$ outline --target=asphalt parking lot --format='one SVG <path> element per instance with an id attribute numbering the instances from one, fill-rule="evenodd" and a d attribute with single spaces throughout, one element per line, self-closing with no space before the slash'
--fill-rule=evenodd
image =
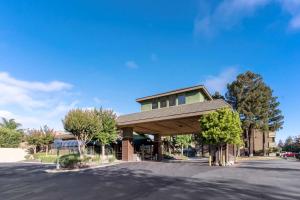
<path id="1" fill-rule="evenodd" d="M 125 163 L 118 165 L 102 168 L 77 172 L 54 173 L 46 173 L 45 169 L 55 167 L 46 165 L 32 164 L 23 164 L 19 163 L 11 164 L 0 164 L 0 200 L 65 200 L 78 199 L 82 200 L 91 199 L 121 199 L 125 200 L 140 199 L 215 199 L 274 199 L 272 200 L 282 199 L 286 200 L 293 199 L 300 199 L 300 162 L 296 161 L 276 160 L 270 160 L 268 161 L 251 161 L 243 162 L 234 167 L 210 167 L 196 163 L 163 163 L 155 162 Z"/>

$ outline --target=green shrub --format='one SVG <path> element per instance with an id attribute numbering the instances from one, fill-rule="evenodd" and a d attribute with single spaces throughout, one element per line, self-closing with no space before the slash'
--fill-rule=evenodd
<path id="1" fill-rule="evenodd" d="M 60 157 L 59 162 L 61 167 L 64 168 L 72 168 L 70 169 L 80 167 L 81 163 L 81 160 L 79 154 L 68 154 L 70 155 L 65 155 Z"/>
<path id="2" fill-rule="evenodd" d="M 0 149 L 1 147 L 8 148 L 14 148 L 18 147 L 21 142 L 22 138 L 22 133 L 19 132 L 19 131 L 6 128 L 1 127 L 0 130 Z"/>
<path id="3" fill-rule="evenodd" d="M 40 153 L 33 154 L 33 158 L 36 160 L 40 160 L 43 163 L 56 163 L 57 159 L 57 155 L 46 155 L 46 153 L 44 153 L 40 152 Z"/>
<path id="4" fill-rule="evenodd" d="M 42 163 L 56 163 L 57 159 L 57 156 L 50 155 L 52 156 L 49 155 L 47 156 L 41 156 L 40 159 Z"/>
<path id="5" fill-rule="evenodd" d="M 175 159 L 175 156 L 171 154 L 167 153 L 163 154 L 163 159 L 171 160 Z"/>
<path id="6" fill-rule="evenodd" d="M 84 156 L 82 160 L 81 158 L 81 162 L 86 163 L 91 162 L 92 161 L 92 157 L 88 156 Z"/>
<path id="7" fill-rule="evenodd" d="M 101 157 L 98 155 L 94 155 L 96 156 L 93 156 L 91 161 L 94 162 L 100 162 Z"/>

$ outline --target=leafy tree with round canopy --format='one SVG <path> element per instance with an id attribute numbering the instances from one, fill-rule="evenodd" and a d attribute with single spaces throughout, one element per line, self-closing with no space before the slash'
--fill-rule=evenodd
<path id="1" fill-rule="evenodd" d="M 203 137 L 206 143 L 216 145 L 220 150 L 224 144 L 241 144 L 242 142 L 241 135 L 242 131 L 240 118 L 238 113 L 229 108 L 224 108 L 207 114 L 202 116 L 200 120 L 201 134 L 200 132 L 202 139 Z"/>
<path id="2" fill-rule="evenodd" d="M 73 134 L 78 142 L 78 149 L 80 156 L 81 158 L 85 152 L 85 147 L 88 142 L 90 142 L 93 137 L 101 130 L 102 126 L 100 122 L 100 118 L 99 117 L 94 110 L 93 110 L 72 109 L 74 110 L 69 111 L 65 117 L 63 121 L 64 129 L 69 132 Z"/>
<path id="3" fill-rule="evenodd" d="M 49 145 L 54 142 L 55 134 L 54 129 L 50 129 L 46 124 L 44 127 L 40 129 L 41 135 L 41 142 L 44 147 L 45 147 L 46 155 L 48 155 Z"/>
<path id="4" fill-rule="evenodd" d="M 95 109 L 94 111 L 99 118 L 99 123 L 101 123 L 101 127 L 96 133 L 93 138 L 101 144 L 101 148 L 102 158 L 103 160 L 105 156 L 105 145 L 107 145 L 113 142 L 115 142 L 118 136 L 116 125 L 116 117 L 115 113 L 111 110 L 105 110 L 101 108 L 99 110 Z"/>
<path id="5" fill-rule="evenodd" d="M 37 152 L 37 147 L 43 146 L 42 145 L 42 140 L 40 131 L 35 129 L 31 129 L 33 130 L 29 130 L 29 134 L 27 135 L 26 136 L 26 140 L 28 144 L 32 146 L 33 149 L 33 153 L 36 154 Z"/>
<path id="6" fill-rule="evenodd" d="M 46 124 L 45 126 L 39 129 L 33 129 L 29 130 L 29 134 L 27 135 L 26 136 L 26 140 L 28 144 L 33 146 L 34 155 L 36 153 L 37 149 L 37 147 L 42 147 L 45 149 L 46 155 L 48 155 L 49 144 L 53 143 L 55 135 L 54 129 L 50 129 Z"/>
<path id="7" fill-rule="evenodd" d="M 22 140 L 22 133 L 16 130 L 11 129 L 6 127 L 0 127 L 0 148 L 14 148 L 18 147 Z"/>
<path id="8" fill-rule="evenodd" d="M 192 141 L 192 135 L 177 135 L 175 138 L 175 144 L 179 145 L 181 148 L 181 154 L 183 157 L 183 149 L 187 147 L 189 146 L 187 145 L 190 145 Z"/>

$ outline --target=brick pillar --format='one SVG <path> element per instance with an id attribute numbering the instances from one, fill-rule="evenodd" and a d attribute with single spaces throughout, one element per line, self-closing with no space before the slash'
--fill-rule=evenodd
<path id="1" fill-rule="evenodd" d="M 131 128 L 124 128 L 122 129 L 123 131 L 122 148 L 122 160 L 125 161 L 133 161 L 133 155 L 134 151 L 133 144 L 133 129 Z"/>
<path id="2" fill-rule="evenodd" d="M 160 160 L 158 161 L 162 160 L 163 156 L 162 155 L 162 143 L 161 136 L 159 134 L 155 134 L 157 135 L 154 135 L 154 155 L 157 155 L 157 160 Z"/>

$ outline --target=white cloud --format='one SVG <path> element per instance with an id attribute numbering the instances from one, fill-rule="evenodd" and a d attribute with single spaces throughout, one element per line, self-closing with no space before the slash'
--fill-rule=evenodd
<path id="1" fill-rule="evenodd" d="M 49 93 L 63 91 L 71 89 L 72 85 L 64 82 L 55 81 L 48 83 L 38 82 L 34 82 L 19 80 L 11 76 L 5 72 L 0 72 L 0 90 L 3 95 L 0 95 L 0 105 L 17 105 L 21 107 L 29 109 L 31 108 L 44 107 L 48 105 L 48 99 L 38 99 L 39 94 L 45 93 Z"/>
<path id="2" fill-rule="evenodd" d="M 250 16 L 254 14 L 257 9 L 263 7 L 268 4 L 272 0 L 224 0 L 216 6 L 211 12 L 208 12 L 204 15 L 200 15 L 196 18 L 194 26 L 195 32 L 197 34 L 202 34 L 208 36 L 215 35 L 219 30 L 229 29 L 238 24 L 245 18 Z"/>
<path id="3" fill-rule="evenodd" d="M 290 14 L 292 18 L 291 19 L 289 23 L 289 27 L 291 30 L 295 30 L 300 29 L 300 0 L 279 0 L 280 3 L 284 10 Z"/>
<path id="4" fill-rule="evenodd" d="M 35 127 L 36 128 L 40 127 L 42 125 L 46 125 L 42 123 L 41 122 L 41 118 L 24 115 L 21 115 L 15 114 L 9 111 L 5 110 L 0 110 L 0 115 L 1 119 L 3 117 L 9 119 L 15 119 L 17 122 L 22 124 L 23 128 Z"/>
<path id="5" fill-rule="evenodd" d="M 2 94 L 0 97 L 0 117 L 13 118 L 18 122 L 22 123 L 24 128 L 37 128 L 46 124 L 54 128 L 61 129 L 62 125 L 61 120 L 67 111 L 73 108 L 77 105 L 78 101 L 72 100 L 73 96 L 68 90 L 72 88 L 71 84 L 58 81 L 46 82 L 26 81 L 17 79 L 5 72 L 0 72 L 0 90 Z"/>
<path id="6" fill-rule="evenodd" d="M 80 102 L 76 100 L 77 101 L 74 101 L 69 104 L 68 104 L 61 102 L 52 109 L 54 110 L 51 110 L 51 111 L 47 113 L 46 117 L 49 118 L 53 118 L 58 116 L 62 116 L 68 112 L 70 110 L 76 107 L 76 105 Z"/>
<path id="7" fill-rule="evenodd" d="M 237 25 L 241 24 L 245 18 L 253 17 L 259 10 L 270 4 L 274 4 L 279 6 L 291 16 L 289 23 L 289 29 L 294 30 L 300 29 L 300 0 L 221 0 L 213 9 L 208 5 L 207 1 L 201 1 L 199 8 L 199 13 L 195 20 L 194 25 L 194 31 L 197 36 L 199 34 L 210 37 L 216 35 L 220 31 L 227 30 L 231 29 Z"/>
<path id="8" fill-rule="evenodd" d="M 131 69 L 137 69 L 139 66 L 136 62 L 131 60 L 132 61 L 127 61 L 125 64 L 125 66 Z"/>
<path id="9" fill-rule="evenodd" d="M 40 100 L 34 99 L 29 95 L 30 91 L 27 90 L 23 88 L 17 87 L 19 86 L 10 85 L 6 83 L 1 82 L 1 79 L 0 82 L 0 90 L 2 94 L 1 96 L 0 94 L 0 105 L 17 105 L 22 107 L 25 108 L 25 107 L 30 108 L 40 107 L 45 106 L 45 102 L 44 102 Z"/>
<path id="10" fill-rule="evenodd" d="M 58 81 L 53 81 L 49 83 L 37 82 L 32 82 L 20 80 L 18 80 L 10 76 L 8 73 L 4 72 L 0 72 L 0 82 L 7 85 L 12 86 L 26 90 L 39 91 L 46 92 L 59 91 L 72 88 L 72 85 L 70 84 Z"/>
<path id="11" fill-rule="evenodd" d="M 232 82 L 236 77 L 238 73 L 238 71 L 236 67 L 230 67 L 223 71 L 219 74 L 216 76 L 208 76 L 206 80 L 203 83 L 205 87 L 207 87 L 210 92 L 212 92 L 212 93 L 217 91 L 221 93 L 224 93 L 226 89 L 228 83 Z"/>

